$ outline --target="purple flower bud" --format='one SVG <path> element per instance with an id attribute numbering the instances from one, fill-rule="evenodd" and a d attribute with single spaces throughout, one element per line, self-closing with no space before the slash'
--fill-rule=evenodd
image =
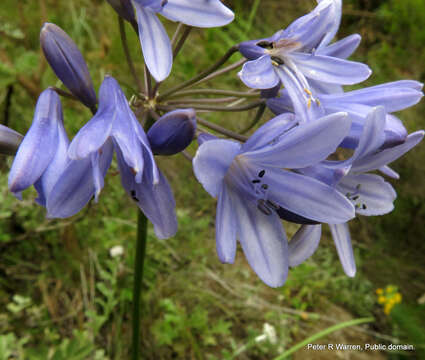
<path id="1" fill-rule="evenodd" d="M 15 155 L 16 152 L 23 138 L 23 136 L 17 132 L 5 126 L 0 124 L 0 154 L 9 155 Z"/>
<path id="2" fill-rule="evenodd" d="M 138 28 L 134 10 L 131 0 L 107 0 L 107 1 L 111 6 L 118 14 L 120 16 L 131 24 L 136 31 L 137 31 Z"/>
<path id="3" fill-rule="evenodd" d="M 70 37 L 60 28 L 56 25 L 51 23 L 45 23 L 40 34 L 40 41 L 45 56 L 48 62 L 57 76 L 71 92 L 75 96 L 85 105 L 91 109 L 95 109 L 97 101 L 96 95 L 88 69 L 81 53 L 76 45 Z"/>
<path id="4" fill-rule="evenodd" d="M 168 113 L 161 117 L 150 129 L 147 134 L 153 153 L 157 155 L 173 155 L 182 151 L 190 144 L 194 137 L 196 129 L 196 112 L 192 109 L 185 109 L 183 110 L 175 110 Z"/>

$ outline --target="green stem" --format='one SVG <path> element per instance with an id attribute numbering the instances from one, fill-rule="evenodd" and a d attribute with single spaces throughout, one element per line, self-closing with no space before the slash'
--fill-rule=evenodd
<path id="1" fill-rule="evenodd" d="M 295 345 L 277 357 L 273 360 L 280 360 L 288 358 L 288 356 L 292 354 L 306 345 L 312 343 L 317 340 L 343 328 L 371 322 L 375 320 L 372 316 L 367 318 L 356 319 L 341 323 L 330 327 L 305 339 L 299 343 Z"/>
<path id="2" fill-rule="evenodd" d="M 197 82 L 215 71 L 223 65 L 234 53 L 238 52 L 238 46 L 232 46 L 228 51 L 222 58 L 213 65 L 204 71 L 193 78 L 186 81 L 165 92 L 160 96 L 159 95 L 158 100 L 162 100 L 166 98 L 172 94 Z"/>
<path id="3" fill-rule="evenodd" d="M 138 209 L 138 218 L 137 235 L 136 254 L 134 268 L 134 276 L 133 299 L 133 306 L 132 325 L 133 329 L 132 338 L 132 360 L 140 360 L 140 308 L 141 290 L 143 278 L 143 271 L 146 248 L 147 230 L 147 219 L 143 213 Z"/>
<path id="4" fill-rule="evenodd" d="M 210 129 L 222 134 L 240 141 L 243 142 L 247 141 L 247 137 L 241 135 L 232 131 L 215 124 L 203 119 L 198 116 L 197 119 L 198 123 Z"/>
<path id="5" fill-rule="evenodd" d="M 227 112 L 240 112 L 248 110 L 253 109 L 260 106 L 264 103 L 264 99 L 259 101 L 253 102 L 243 106 L 227 106 L 225 107 L 221 106 L 207 105 L 189 104 L 185 104 L 179 103 L 172 106 L 162 105 L 158 105 L 157 108 L 164 111 L 170 111 L 180 107 L 181 104 L 181 108 L 192 108 L 196 110 L 220 111 Z"/>
<path id="6" fill-rule="evenodd" d="M 246 128 L 239 132 L 242 134 L 244 134 L 253 128 L 261 119 L 266 109 L 266 104 L 262 104 L 259 108 L 253 120 Z"/>
<path id="7" fill-rule="evenodd" d="M 190 90 L 183 90 L 176 93 L 169 97 L 170 98 L 174 99 L 175 98 L 196 95 L 218 95 L 238 97 L 242 97 L 255 98 L 260 96 L 260 93 L 258 92 L 253 93 L 249 92 L 241 92 L 229 90 L 213 89 L 194 89 Z"/>

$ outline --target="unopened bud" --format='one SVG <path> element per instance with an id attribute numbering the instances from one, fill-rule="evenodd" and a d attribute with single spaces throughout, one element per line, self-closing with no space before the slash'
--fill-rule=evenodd
<path id="1" fill-rule="evenodd" d="M 97 101 L 95 92 L 88 68 L 80 51 L 74 42 L 61 28 L 54 24 L 50 23 L 45 23 L 40 34 L 40 40 L 43 51 L 46 58 L 51 67 L 57 76 L 70 91 L 75 96 L 85 105 L 91 109 L 95 109 Z"/>
<path id="2" fill-rule="evenodd" d="M 23 138 L 23 136 L 17 132 L 5 126 L 0 124 L 0 154 L 9 155 L 15 155 L 16 152 Z"/>
<path id="3" fill-rule="evenodd" d="M 196 129 L 196 112 L 192 109 L 184 109 L 182 110 L 175 110 L 168 113 L 161 117 L 149 130 L 147 134 L 153 153 L 157 155 L 173 155 L 182 151 L 190 144 L 194 137 Z"/>

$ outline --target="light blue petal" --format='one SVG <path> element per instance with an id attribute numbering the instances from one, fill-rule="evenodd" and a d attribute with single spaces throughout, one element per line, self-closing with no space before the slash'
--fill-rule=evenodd
<path id="1" fill-rule="evenodd" d="M 105 143 L 111 132 L 113 124 L 117 119 L 116 96 L 116 81 L 111 77 L 107 76 L 102 83 L 99 92 L 99 108 L 94 117 L 81 128 L 76 135 L 69 146 L 68 155 L 71 159 L 82 159 L 87 157 L 92 153 L 98 151 L 103 145 Z"/>
<path id="2" fill-rule="evenodd" d="M 278 116 L 267 122 L 254 132 L 249 138 L 242 146 L 242 152 L 253 151 L 259 149 L 272 143 L 277 141 L 279 137 L 297 125 L 294 115 L 290 113 L 286 113 Z"/>
<path id="3" fill-rule="evenodd" d="M 34 185 L 39 195 L 35 202 L 42 206 L 46 206 L 47 198 L 51 191 L 53 187 L 62 174 L 66 167 L 69 161 L 70 161 L 67 154 L 69 145 L 69 140 L 64 127 L 63 121 L 59 121 L 58 126 L 58 140 L 57 149 L 55 154 L 49 165 L 46 169 L 41 177 Z"/>
<path id="4" fill-rule="evenodd" d="M 216 244 L 218 257 L 222 263 L 234 263 L 236 252 L 236 247 L 237 243 L 236 239 L 237 233 L 237 226 L 235 213 L 230 196 L 229 196 L 227 187 L 223 185 L 219 194 L 218 198 L 215 227 L 216 229 Z"/>
<path id="5" fill-rule="evenodd" d="M 351 122 L 346 113 L 336 113 L 322 118 L 318 120 L 302 124 L 289 131 L 274 144 L 255 151 L 245 153 L 244 156 L 256 163 L 266 166 L 271 166 L 287 168 L 303 168 L 317 163 L 323 160 L 329 155 L 334 152 L 349 131 L 351 126 Z"/>
<path id="6" fill-rule="evenodd" d="M 321 236 L 321 230 L 322 226 L 320 225 L 302 225 L 292 238 L 289 243 L 289 266 L 292 267 L 298 266 L 314 254 L 319 244 Z"/>
<path id="7" fill-rule="evenodd" d="M 248 262 L 263 282 L 272 287 L 278 287 L 283 285 L 287 277 L 288 271 L 288 242 L 280 220 L 276 213 L 269 215 L 265 215 L 259 210 L 254 202 L 247 201 L 234 192 L 230 192 L 231 197 L 238 228 L 238 232 L 239 240 Z"/>
<path id="8" fill-rule="evenodd" d="M 378 170 L 383 174 L 389 177 L 397 180 L 400 179 L 400 175 L 395 171 L 388 166 L 385 165 L 385 166 L 379 168 Z"/>
<path id="9" fill-rule="evenodd" d="M 387 113 L 389 113 L 403 110 L 416 104 L 420 101 L 423 96 L 422 91 L 419 91 L 414 88 L 405 86 L 401 86 L 400 82 L 394 82 L 377 86 L 369 87 L 340 94 L 324 95 L 321 100 L 330 105 L 337 103 L 350 103 L 361 104 L 371 106 L 384 106 Z M 402 83 L 409 85 L 408 81 Z M 413 87 L 416 82 L 412 82 Z"/>
<path id="10" fill-rule="evenodd" d="M 340 261 L 347 276 L 354 277 L 356 272 L 356 266 L 352 247 L 351 243 L 351 239 L 349 230 L 347 222 L 342 224 L 329 225 L 331 230 L 332 235 L 336 246 Z"/>
<path id="11" fill-rule="evenodd" d="M 134 5 L 136 10 L 139 32 L 139 36 L 145 62 L 152 76 L 159 82 L 168 77 L 171 71 L 173 59 L 171 43 L 167 34 L 163 26 L 154 11 L 149 8 L 146 8 L 134 1 Z"/>
<path id="12" fill-rule="evenodd" d="M 272 65 L 270 55 L 265 55 L 255 60 L 249 61 L 244 64 L 241 71 L 238 74 L 238 75 L 245 85 L 254 89 L 267 89 L 275 87 L 279 82 L 279 78 L 275 72 L 275 67 Z"/>
<path id="13" fill-rule="evenodd" d="M 193 167 L 196 178 L 203 186 L 206 191 L 213 197 L 217 197 L 219 193 L 225 175 L 234 158 L 239 154 L 241 145 L 233 141 L 225 140 L 211 140 L 202 144 L 198 149 L 193 161 Z"/>
<path id="14" fill-rule="evenodd" d="M 375 170 L 380 168 L 394 161 L 403 155 L 419 143 L 423 139 L 425 132 L 423 131 L 418 131 L 409 135 L 404 143 L 400 145 L 380 151 L 378 153 L 367 156 L 360 160 L 356 162 L 352 169 L 352 173 L 360 173 Z"/>
<path id="15" fill-rule="evenodd" d="M 362 133 L 360 137 L 359 144 L 354 153 L 351 159 L 347 161 L 355 164 L 356 160 L 360 159 L 368 155 L 377 151 L 381 147 L 385 140 L 385 134 L 384 132 L 386 120 L 386 113 L 384 108 L 382 106 L 373 108 L 366 118 Z"/>
<path id="16" fill-rule="evenodd" d="M 67 218 L 79 212 L 90 200 L 95 194 L 96 190 L 93 177 L 92 162 L 90 157 L 80 160 L 73 160 L 69 162 L 66 168 L 52 189 L 47 198 L 47 209 L 49 218 Z M 113 146 L 111 141 L 107 141 L 102 148 L 99 160 L 99 166 L 101 174 L 105 175 L 109 167 L 112 160 L 113 150 Z"/>
<path id="17" fill-rule="evenodd" d="M 336 35 L 339 29 L 342 15 L 342 0 L 318 0 L 318 3 L 323 6 L 325 6 L 330 3 L 331 5 L 331 12 L 330 16 L 333 21 L 326 34 L 318 47 L 319 48 L 323 47 L 329 44 Z"/>
<path id="18" fill-rule="evenodd" d="M 358 175 L 348 175 L 341 180 L 337 187 L 338 190 L 345 194 L 356 194 L 356 200 L 352 202 L 356 205 L 356 213 L 366 216 L 373 216 L 382 215 L 391 212 L 394 208 L 393 202 L 396 198 L 396 193 L 390 184 L 384 181 L 384 179 L 380 176 L 372 174 L 362 174 Z"/>
<path id="19" fill-rule="evenodd" d="M 223 26 L 233 21 L 235 14 L 218 0 L 168 0 L 167 4 L 163 8 L 160 14 L 173 21 L 179 21 L 185 24 L 192 26 L 204 28 Z"/>
<path id="20" fill-rule="evenodd" d="M 177 231 L 177 220 L 175 210 L 175 203 L 172 191 L 164 175 L 158 169 L 158 180 L 156 184 L 152 183 L 148 175 L 149 172 L 145 172 L 141 183 L 136 183 L 134 175 L 131 169 L 127 164 L 119 147 L 116 146 L 117 160 L 120 172 L 122 184 L 129 196 L 135 201 L 142 211 L 154 226 L 154 230 L 157 237 L 161 239 L 165 239 L 174 236 Z"/>
<path id="21" fill-rule="evenodd" d="M 52 89 L 47 89 L 41 93 L 36 106 L 33 122 L 30 128 L 24 138 L 17 152 L 9 174 L 8 184 L 10 191 L 19 197 L 21 192 L 36 182 L 41 176 L 53 158 L 56 152 L 58 143 L 58 123 L 62 121 L 62 110 L 59 96 Z"/>
<path id="22" fill-rule="evenodd" d="M 361 41 L 361 36 L 358 34 L 353 34 L 342 39 L 328 46 L 322 47 L 315 52 L 316 55 L 321 55 L 335 57 L 343 59 L 347 59 L 348 57 L 352 55 L 359 45 Z"/>
<path id="23" fill-rule="evenodd" d="M 272 168 L 267 168 L 263 179 L 263 183 L 268 185 L 267 197 L 280 206 L 306 218 L 319 222 L 332 223 L 341 223 L 352 219 L 355 215 L 354 207 L 346 197 L 332 187 L 325 184 L 313 178 L 284 170 Z"/>
<path id="24" fill-rule="evenodd" d="M 297 52 L 291 54 L 291 59 L 305 76 L 314 80 L 343 85 L 349 85 L 356 84 L 365 80 L 370 76 L 372 72 L 368 66 L 364 64 L 328 56 L 306 54 Z"/>

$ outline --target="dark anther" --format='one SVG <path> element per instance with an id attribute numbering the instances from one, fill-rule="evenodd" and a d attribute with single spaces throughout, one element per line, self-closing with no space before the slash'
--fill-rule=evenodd
<path id="1" fill-rule="evenodd" d="M 266 184 L 262 184 L 261 188 L 265 190 L 269 189 L 268 188 L 268 185 Z"/>
<path id="2" fill-rule="evenodd" d="M 136 197 L 136 193 L 135 190 L 131 190 L 130 193 L 131 196 L 134 201 L 138 202 L 140 200 Z"/>
<path id="3" fill-rule="evenodd" d="M 255 184 L 260 183 L 260 180 L 256 179 L 251 181 L 253 182 L 251 183 Z"/>
<path id="4" fill-rule="evenodd" d="M 258 199 L 257 207 L 262 213 L 268 216 L 272 214 L 272 210 L 268 207 L 265 201 L 266 200 L 261 199 L 259 201 Z"/>
<path id="5" fill-rule="evenodd" d="M 267 199 L 266 204 L 269 206 L 273 208 L 273 210 L 277 211 L 278 209 L 279 211 L 280 206 L 273 202 L 269 200 L 268 201 Z"/>
<path id="6" fill-rule="evenodd" d="M 364 210 L 368 209 L 367 208 L 366 204 L 362 204 L 362 209 Z"/>
<path id="7" fill-rule="evenodd" d="M 356 201 L 359 197 L 358 195 L 357 195 L 353 197 L 352 200 Z"/>
<path id="8" fill-rule="evenodd" d="M 256 45 L 266 49 L 272 49 L 273 47 L 273 43 L 268 41 L 262 40 L 264 41 L 259 41 Z"/>
<path id="9" fill-rule="evenodd" d="M 284 61 L 280 58 L 275 56 L 273 56 L 272 55 L 271 60 L 275 62 L 279 65 L 284 65 Z"/>
<path id="10" fill-rule="evenodd" d="M 258 173 L 258 177 L 262 178 L 265 174 L 265 170 L 262 170 Z"/>

